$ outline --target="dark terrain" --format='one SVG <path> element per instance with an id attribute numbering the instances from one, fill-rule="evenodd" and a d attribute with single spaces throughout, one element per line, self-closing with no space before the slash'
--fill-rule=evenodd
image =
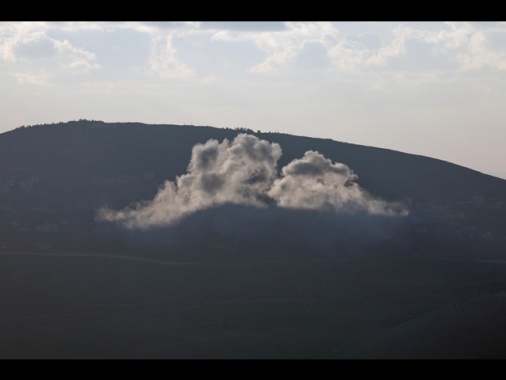
<path id="1" fill-rule="evenodd" d="M 382 358 L 387 359 L 506 359 L 506 181 L 440 160 L 388 150 L 319 139 L 238 129 L 132 123 L 109 123 L 81 120 L 72 122 L 18 128 L 0 135 L 0 358 L 23 358 L 302 359 Z M 192 214 L 175 227 L 139 232 L 96 220 L 96 211 L 104 205 L 117 210 L 141 200 L 152 199 L 163 182 L 186 172 L 193 145 L 212 139 L 232 139 L 240 132 L 250 133 L 262 139 L 280 144 L 283 151 L 279 167 L 313 149 L 335 162 L 346 163 L 358 176 L 359 185 L 384 200 L 401 201 L 410 208 L 410 216 L 399 220 L 377 217 L 346 218 L 332 214 L 292 210 L 253 210 L 247 207 L 226 205 Z"/>

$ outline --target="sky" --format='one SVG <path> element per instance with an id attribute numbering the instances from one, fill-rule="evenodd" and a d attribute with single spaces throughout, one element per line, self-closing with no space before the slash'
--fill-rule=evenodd
<path id="1" fill-rule="evenodd" d="M 506 179 L 506 22 L 389 22 L 385 21 L 329 22 L 231 22 L 22 22 L 0 21 L 0 134 L 24 126 L 82 119 L 110 122 L 138 122 L 151 124 L 207 125 L 220 128 L 240 128 L 321 138 L 394 150 L 436 158 Z"/>

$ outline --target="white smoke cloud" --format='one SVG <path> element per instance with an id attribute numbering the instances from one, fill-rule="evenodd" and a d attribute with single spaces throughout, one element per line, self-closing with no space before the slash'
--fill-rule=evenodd
<path id="1" fill-rule="evenodd" d="M 266 207 L 271 204 L 284 208 L 330 211 L 354 213 L 358 212 L 377 215 L 407 215 L 407 210 L 401 205 L 387 202 L 374 198 L 354 182 L 357 177 L 348 166 L 340 163 L 333 163 L 318 152 L 312 151 L 306 152 L 303 158 L 294 160 L 281 170 L 281 176 L 278 176 L 277 163 L 282 153 L 280 146 L 247 134 L 240 134 L 231 142 L 226 139 L 220 143 L 214 139 L 194 146 L 187 174 L 177 177 L 175 182 L 166 181 L 153 200 L 141 202 L 120 211 L 105 209 L 99 211 L 99 219 L 118 222 L 129 228 L 139 228 L 144 229 L 156 226 L 169 225 L 194 212 L 223 204 L 234 204 L 258 207 Z"/>
<path id="2" fill-rule="evenodd" d="M 370 214 L 387 215 L 405 214 L 407 212 L 400 205 L 383 201 L 372 197 L 355 182 L 358 178 L 349 167 L 341 163 L 333 163 L 318 152 L 312 151 L 307 151 L 303 158 L 294 160 L 282 169 L 282 178 L 276 180 L 268 194 L 272 198 L 276 200 L 278 206 L 300 209 L 330 210 L 346 212 L 365 212 Z"/>

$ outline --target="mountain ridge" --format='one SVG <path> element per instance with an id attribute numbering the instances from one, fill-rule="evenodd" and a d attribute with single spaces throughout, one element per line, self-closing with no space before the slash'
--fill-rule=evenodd
<path id="1" fill-rule="evenodd" d="M 93 215 L 97 209 L 104 206 L 119 209 L 153 197 L 165 181 L 171 181 L 186 172 L 192 149 L 197 144 L 203 144 L 210 139 L 231 140 L 240 133 L 247 133 L 281 146 L 282 154 L 277 165 L 280 169 L 309 150 L 318 151 L 332 161 L 346 164 L 358 177 L 357 183 L 371 194 L 386 200 L 403 202 L 426 224 L 425 228 L 463 234 L 490 235 L 502 241 L 506 208 L 506 181 L 459 165 L 436 159 L 380 148 L 370 147 L 330 140 L 276 133 L 266 133 L 244 129 L 224 129 L 211 127 L 168 124 L 120 123 L 106 123 L 99 121 L 80 120 L 65 123 L 49 124 L 18 128 L 0 135 L 0 202 L 4 205 L 0 219 L 7 226 L 17 222 L 16 230 L 31 220 L 40 222 L 24 228 L 35 229 L 43 220 L 41 213 L 32 210 L 49 209 L 53 214 L 49 223 L 72 224 L 72 218 L 90 228 L 95 223 Z M 23 210 L 24 221 L 16 221 L 9 209 Z"/>
<path id="2" fill-rule="evenodd" d="M 504 321 L 506 282 L 506 181 L 445 161 L 388 150 L 322 139 L 240 129 L 223 129 L 205 126 L 158 125 L 80 120 L 71 122 L 24 127 L 0 134 L 0 315 L 0 358 L 229 359 L 466 358 L 506 358 L 505 325 Z M 334 163 L 343 163 L 359 176 L 357 182 L 372 197 L 405 204 L 410 212 L 406 217 L 273 207 L 257 208 L 241 204 L 217 205 L 191 213 L 176 224 L 130 230 L 117 223 L 97 220 L 97 211 L 104 207 L 117 211 L 154 198 L 165 184 L 188 172 L 194 145 L 234 138 L 243 133 L 281 146 L 282 154 L 277 163 L 278 171 L 313 149 Z"/>

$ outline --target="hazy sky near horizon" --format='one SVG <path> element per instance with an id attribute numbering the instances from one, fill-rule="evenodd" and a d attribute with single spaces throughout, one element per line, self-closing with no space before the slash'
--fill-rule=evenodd
<path id="1" fill-rule="evenodd" d="M 83 119 L 102 120 L 106 122 L 139 122 L 153 124 L 187 124 L 250 129 L 324 138 L 363 145 L 385 148 L 441 159 L 506 179 L 506 22 L 201 22 L 0 22 L 0 134 L 20 126 Z"/>

